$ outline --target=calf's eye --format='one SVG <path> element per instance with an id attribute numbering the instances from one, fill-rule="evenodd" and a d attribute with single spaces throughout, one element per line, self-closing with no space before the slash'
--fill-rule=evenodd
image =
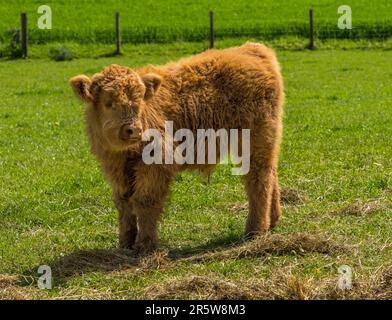
<path id="1" fill-rule="evenodd" d="M 113 104 L 114 103 L 110 100 L 108 100 L 105 104 L 106 107 L 108 108 L 112 108 Z"/>

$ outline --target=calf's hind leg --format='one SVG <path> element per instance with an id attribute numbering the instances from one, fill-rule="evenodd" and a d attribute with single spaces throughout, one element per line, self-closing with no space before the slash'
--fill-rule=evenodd
<path id="1" fill-rule="evenodd" d="M 276 170 L 274 173 L 273 191 L 272 193 L 271 206 L 270 225 L 270 229 L 273 229 L 278 223 L 281 215 L 280 198 L 280 192 L 278 180 L 278 174 Z"/>
<path id="2" fill-rule="evenodd" d="M 249 237 L 261 233 L 268 231 L 271 227 L 275 226 L 280 214 L 279 193 L 277 175 L 277 166 L 280 138 L 279 126 L 272 122 L 263 126 L 255 133 L 251 139 L 250 169 L 248 173 L 244 178 L 246 191 L 248 196 L 249 208 L 249 212 L 246 224 L 245 232 L 245 236 Z"/>

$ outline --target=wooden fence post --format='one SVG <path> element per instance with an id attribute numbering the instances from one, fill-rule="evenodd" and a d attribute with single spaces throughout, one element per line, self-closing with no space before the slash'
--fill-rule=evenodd
<path id="1" fill-rule="evenodd" d="M 121 54 L 121 42 L 120 25 L 120 13 L 118 12 L 116 12 L 116 46 L 116 54 L 119 55 Z"/>
<path id="2" fill-rule="evenodd" d="M 309 12 L 309 49 L 313 50 L 315 48 L 314 45 L 314 24 L 313 13 L 313 9 L 310 9 Z"/>
<path id="3" fill-rule="evenodd" d="M 21 43 L 22 55 L 23 58 L 27 58 L 28 54 L 28 42 L 27 23 L 27 14 L 25 13 L 21 13 L 21 34 L 20 39 Z"/>
<path id="4" fill-rule="evenodd" d="M 214 42 L 215 38 L 214 31 L 214 12 L 212 11 L 210 11 L 210 16 L 209 14 L 210 18 L 210 48 L 214 48 Z"/>

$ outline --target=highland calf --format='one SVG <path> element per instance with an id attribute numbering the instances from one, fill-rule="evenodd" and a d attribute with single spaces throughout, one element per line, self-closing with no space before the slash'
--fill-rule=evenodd
<path id="1" fill-rule="evenodd" d="M 213 168 L 213 164 L 146 164 L 141 157 L 147 142 L 141 137 L 147 129 L 156 129 L 162 134 L 163 148 L 169 143 L 164 133 L 166 121 L 172 121 L 174 130 L 185 128 L 196 134 L 197 129 L 250 129 L 249 142 L 250 169 L 243 177 L 249 203 L 249 211 L 245 231 L 247 236 L 265 232 L 276 225 L 280 216 L 280 199 L 277 166 L 282 127 L 283 85 L 278 64 L 274 52 L 261 44 L 247 43 L 242 46 L 220 50 L 209 50 L 195 56 L 161 66 L 147 66 L 136 70 L 113 64 L 91 78 L 82 74 L 69 80 L 73 90 L 87 105 L 85 113 L 87 130 L 93 152 L 101 163 L 103 170 L 113 189 L 114 201 L 119 211 L 119 239 L 121 248 L 132 248 L 140 252 L 152 251 L 157 245 L 157 224 L 174 175 L 181 170 L 192 169 L 208 172 Z"/>

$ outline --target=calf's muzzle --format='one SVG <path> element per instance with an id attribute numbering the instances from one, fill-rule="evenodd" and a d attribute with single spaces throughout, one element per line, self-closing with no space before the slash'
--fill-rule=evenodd
<path id="1" fill-rule="evenodd" d="M 141 129 L 130 124 L 123 124 L 120 130 L 120 138 L 125 141 L 130 141 L 139 139 L 141 135 Z"/>

